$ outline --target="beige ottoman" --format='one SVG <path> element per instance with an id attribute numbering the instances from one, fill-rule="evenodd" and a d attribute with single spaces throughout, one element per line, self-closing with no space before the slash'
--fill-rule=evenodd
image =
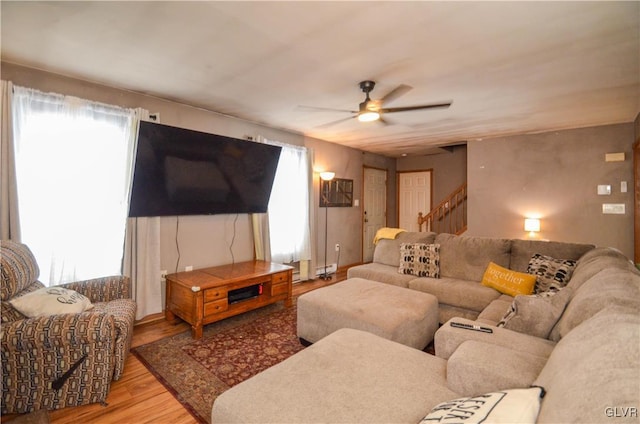
<path id="1" fill-rule="evenodd" d="M 313 343 L 341 328 L 350 328 L 366 331 L 396 342 L 418 349 L 423 349 L 431 342 L 438 327 L 438 300 L 433 295 L 409 289 L 359 278 L 352 278 L 342 282 L 306 293 L 297 299 L 297 334 L 299 338 Z"/>

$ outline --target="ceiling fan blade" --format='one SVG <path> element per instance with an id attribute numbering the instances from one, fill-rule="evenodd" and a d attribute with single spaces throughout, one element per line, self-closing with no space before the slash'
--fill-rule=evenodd
<path id="1" fill-rule="evenodd" d="M 387 126 L 388 125 L 393 125 L 393 123 L 389 121 L 389 120 L 385 118 L 381 115 L 378 119 L 377 122 L 378 122 L 383 125 Z"/>
<path id="2" fill-rule="evenodd" d="M 326 128 L 340 123 L 343 122 L 353 119 L 357 117 L 357 115 L 356 115 L 340 119 L 316 126 L 315 128 Z"/>
<path id="3" fill-rule="evenodd" d="M 388 93 L 383 97 L 379 101 L 383 104 L 391 102 L 405 94 L 412 89 L 412 87 L 404 84 L 401 84 Z"/>
<path id="4" fill-rule="evenodd" d="M 342 109 L 328 108 L 311 106 L 299 105 L 295 108 L 299 110 L 316 111 L 322 111 L 341 112 L 345 112 L 355 114 L 359 112 L 350 110 Z"/>
<path id="5" fill-rule="evenodd" d="M 442 108 L 448 108 L 453 102 L 446 102 L 444 103 L 439 103 L 423 105 L 410 106 L 402 107 L 388 108 L 384 108 L 380 110 L 383 113 L 388 113 L 403 112 L 410 111 L 427 109 Z"/>

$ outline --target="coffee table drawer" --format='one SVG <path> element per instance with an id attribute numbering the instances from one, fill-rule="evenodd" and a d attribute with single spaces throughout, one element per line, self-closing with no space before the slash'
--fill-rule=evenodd
<path id="1" fill-rule="evenodd" d="M 206 317 L 220 313 L 226 311 L 228 308 L 228 302 L 226 297 L 217 301 L 209 302 L 204 304 L 204 316 Z"/>
<path id="2" fill-rule="evenodd" d="M 222 299 L 225 299 L 227 296 L 227 288 L 225 287 L 216 287 L 218 288 L 213 288 L 205 290 L 204 293 L 204 301 L 205 303 L 214 301 Z"/>

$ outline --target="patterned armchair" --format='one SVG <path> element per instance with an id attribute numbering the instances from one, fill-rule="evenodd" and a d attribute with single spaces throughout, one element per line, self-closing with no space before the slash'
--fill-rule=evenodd
<path id="1" fill-rule="evenodd" d="M 0 241 L 1 280 L 0 295 L 2 324 L 0 328 L 2 376 L 2 413 L 23 413 L 41 409 L 55 409 L 98 402 L 105 403 L 111 382 L 121 377 L 127 355 L 130 349 L 136 305 L 131 298 L 130 280 L 126 277 L 116 276 L 71 283 L 59 286 L 73 290 L 87 297 L 95 307 L 80 313 L 69 313 L 29 318 L 21 314 L 9 301 L 45 287 L 39 280 L 39 268 L 30 250 L 26 245 L 10 241 Z"/>

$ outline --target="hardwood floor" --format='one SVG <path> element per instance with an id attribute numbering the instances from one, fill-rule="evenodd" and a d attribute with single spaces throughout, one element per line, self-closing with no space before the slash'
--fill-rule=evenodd
<path id="1" fill-rule="evenodd" d="M 128 355 L 123 376 L 119 381 L 113 381 L 107 400 L 107 406 L 96 404 L 67 408 L 48 412 L 51 424 L 85 423 L 108 424 L 116 423 L 130 424 L 143 424 L 147 423 L 160 424 L 166 423 L 175 424 L 190 424 L 196 422 L 192 416 L 174 397 L 147 369 L 134 355 Z M 183 322 L 173 325 L 162 319 L 136 325 L 133 333 L 132 348 L 189 330 L 189 325 Z M 346 279 L 346 270 L 340 270 L 330 281 L 316 280 L 294 284 L 293 295 L 297 296 L 312 290 Z M 2 416 L 2 423 L 13 421 L 18 415 Z"/>

